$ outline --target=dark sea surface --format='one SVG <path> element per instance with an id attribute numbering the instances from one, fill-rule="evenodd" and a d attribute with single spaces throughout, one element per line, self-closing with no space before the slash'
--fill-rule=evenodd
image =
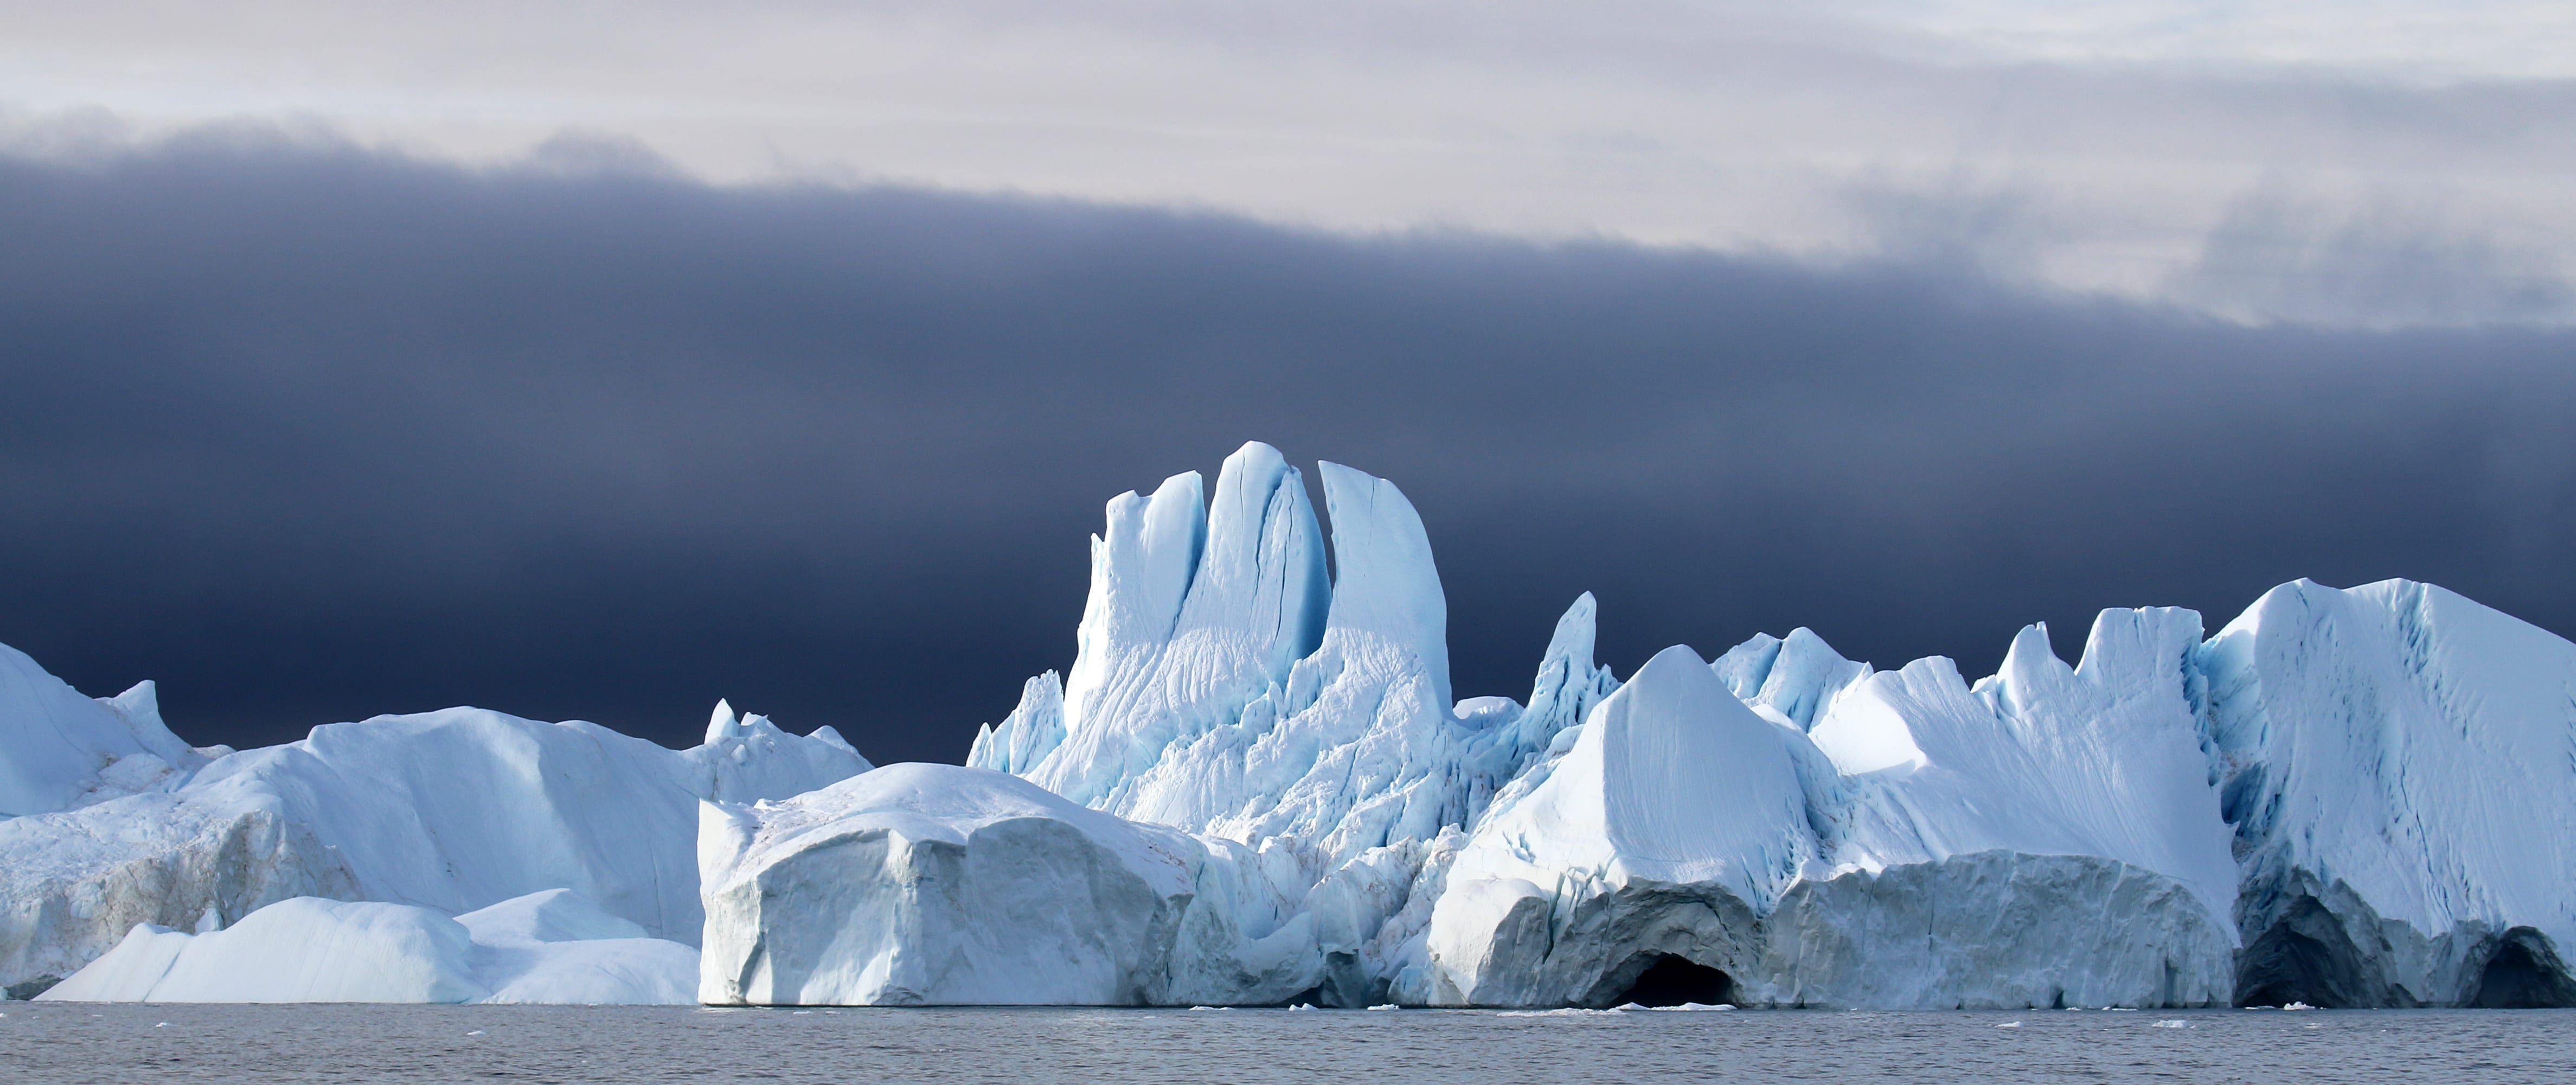
<path id="1" fill-rule="evenodd" d="M 2201 1011 L 1968 1013 L 1568 1011 L 1546 1014 L 1457 1011 L 958 1009 L 751 1010 L 648 1007 L 104 1005 L 0 1002 L 0 1082 L 22 1085 L 145 1082 L 1311 1082 L 1348 1080 L 1473 1082 L 1806 1081 L 1921 1082 L 2576 1082 L 2576 1011 Z"/>

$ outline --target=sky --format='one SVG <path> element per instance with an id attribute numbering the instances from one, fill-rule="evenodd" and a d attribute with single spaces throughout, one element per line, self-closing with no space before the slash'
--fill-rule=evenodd
<path id="1" fill-rule="evenodd" d="M 1259 440 L 1394 479 L 1422 510 L 1448 591 L 1458 693 L 1523 695 L 1555 617 L 1582 590 L 1600 596 L 1603 660 L 1623 674 L 1667 643 L 1716 651 L 1800 624 L 1881 667 L 1936 653 L 1984 674 L 2022 623 L 2045 619 L 2070 660 L 2099 607 L 2189 605 L 2216 627 L 2279 581 L 2426 578 L 2566 635 L 2576 629 L 2576 163 L 2576 18 L 2562 6 L 1859 4 L 1792 18 L 1734 4 L 1325 3 L 833 5 L 247 5 L 218 19 L 189 6 L 0 4 L 0 570 L 0 638 L 94 695 L 157 678 L 171 724 L 192 742 L 274 743 L 326 722 L 465 703 L 690 742 L 718 696 L 798 730 L 832 723 L 878 760 L 956 759 L 1036 671 L 1069 665 L 1101 503 Z"/>

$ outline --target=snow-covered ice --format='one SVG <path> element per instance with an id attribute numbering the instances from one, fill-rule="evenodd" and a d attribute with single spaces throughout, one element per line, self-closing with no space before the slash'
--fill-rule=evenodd
<path id="1" fill-rule="evenodd" d="M 1486 820 L 1451 865 L 1429 929 L 1427 985 L 1403 993 L 1420 1002 L 1479 1005 L 1616 1004 L 1644 970 L 1669 953 L 1741 975 L 1758 951 L 1758 920 L 1815 854 L 1801 784 L 1784 743 L 1793 734 L 1753 713 L 1690 648 L 1676 646 L 1657 655 L 1597 709 L 1545 781 Z"/>
<path id="2" fill-rule="evenodd" d="M 2436 586 L 2392 579 L 2341 591 L 2303 580 L 2273 589 L 2209 641 L 2199 657 L 2210 688 L 2209 726 L 2230 818 L 2245 856 L 2237 918 L 2247 947 L 2238 969 L 2238 998 L 2249 1003 L 2304 1001 L 2325 1006 L 2576 1005 L 2566 955 L 2576 941 L 2576 744 L 2576 644 Z"/>
<path id="3" fill-rule="evenodd" d="M 698 954 L 687 945 L 646 937 L 641 927 L 605 912 L 570 890 L 557 889 L 510 900 L 461 916 L 408 905 L 296 897 L 259 908 L 230 928 L 188 932 L 139 923 L 116 947 L 38 997 L 43 1000 L 113 1002 L 302 1002 L 670 1004 L 693 1002 Z"/>
<path id="4" fill-rule="evenodd" d="M 57 812 L 0 819 L 0 984 L 69 975 L 141 924 L 192 929 L 209 912 L 226 925 L 278 901 L 303 896 L 414 905 L 452 915 L 548 889 L 572 889 L 656 937 L 694 944 L 703 927 L 695 874 L 696 803 L 703 798 L 749 800 L 795 794 L 867 770 L 869 764 L 828 728 L 803 738 L 719 704 L 705 744 L 678 752 L 586 722 L 544 723 L 468 707 L 318 727 L 303 741 L 216 757 L 166 785 Z"/>

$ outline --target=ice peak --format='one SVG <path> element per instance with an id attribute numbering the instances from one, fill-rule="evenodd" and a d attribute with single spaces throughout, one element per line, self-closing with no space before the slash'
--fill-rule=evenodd
<path id="1" fill-rule="evenodd" d="M 192 764 L 194 751 L 168 728 L 158 706 L 157 683 L 146 678 L 114 697 L 96 699 L 125 724 L 145 750 L 154 754 L 175 767 Z"/>
<path id="2" fill-rule="evenodd" d="M 968 756 L 967 765 L 1022 775 L 1028 774 L 1064 741 L 1064 690 L 1057 672 L 1049 670 L 1025 682 L 1020 701 L 999 725 L 987 725 L 981 728 Z"/>
<path id="3" fill-rule="evenodd" d="M 1324 462 L 1318 464 L 1324 484 L 1337 575 L 1332 591 L 1327 629 L 1367 633 L 1412 649 L 1435 685 L 1435 700 L 1444 707 L 1451 704 L 1447 649 L 1445 600 L 1425 532 L 1417 512 L 1402 492 L 1391 482 L 1339 464 Z"/>
<path id="4" fill-rule="evenodd" d="M 1175 637 L 1197 629 L 1249 637 L 1263 671 L 1274 681 L 1284 680 L 1291 663 L 1313 651 L 1320 643 L 1331 592 L 1317 526 L 1301 473 L 1269 445 L 1250 441 L 1225 460 L 1208 514 L 1204 545 L 1175 629 Z"/>
<path id="5" fill-rule="evenodd" d="M 1782 639 L 1759 633 L 1719 656 L 1708 665 L 1733 694 L 1761 713 L 1767 713 L 1802 731 L 1812 731 L 1836 697 L 1872 674 L 1868 664 L 1845 659 L 1810 628 L 1801 626 Z"/>
<path id="6" fill-rule="evenodd" d="M 742 731 L 737 715 L 726 700 L 720 699 L 713 711 L 703 739 L 703 744 L 714 744 L 729 738 L 737 737 Z"/>
<path id="7" fill-rule="evenodd" d="M 1105 534 L 1093 538 L 1092 585 L 1078 633 L 1078 656 L 1066 679 L 1068 732 L 1081 730 L 1100 709 L 1100 695 L 1123 660 L 1141 652 L 1149 655 L 1170 638 L 1195 574 L 1206 539 L 1207 523 L 1201 476 L 1193 471 L 1168 477 L 1149 499 L 1130 491 L 1113 498 L 1105 508 Z"/>
<path id="8" fill-rule="evenodd" d="M 1549 748 L 1559 733 L 1582 722 L 1597 703 L 1620 687 L 1608 668 L 1594 664 L 1597 633 L 1597 602 L 1589 591 L 1582 593 L 1558 620 L 1533 684 L 1528 703 L 1514 724 L 1515 733 L 1511 763 L 1500 767 L 1506 779 L 1517 772 Z"/>
<path id="9" fill-rule="evenodd" d="M 2074 679 L 2074 670 L 2055 655 L 2045 622 L 2025 625 L 2014 637 L 1997 674 L 1990 680 L 1977 685 L 1990 693 L 1999 714 L 2008 719 L 2020 720 L 2031 716 L 2033 703 L 2050 698 Z"/>

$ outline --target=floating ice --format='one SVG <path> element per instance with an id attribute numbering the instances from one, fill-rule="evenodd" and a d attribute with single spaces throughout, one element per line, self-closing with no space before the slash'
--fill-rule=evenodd
<path id="1" fill-rule="evenodd" d="M 650 985 L 677 957 L 644 945 L 705 940 L 696 997 L 724 1004 L 1082 1003 L 1217 1006 L 2156 1008 L 2236 1004 L 2576 1006 L 2565 949 L 2575 937 L 2576 645 L 2440 589 L 2397 580 L 2348 590 L 2284 584 L 2206 641 L 2199 614 L 2171 608 L 2103 611 L 2071 666 L 2036 625 L 2019 632 L 1996 675 L 1972 682 L 1944 657 L 1884 670 L 1843 657 L 1811 629 L 1755 636 L 1707 661 L 1686 645 L 1660 651 L 1624 684 L 1595 660 L 1597 605 L 1581 595 L 1559 620 L 1526 698 L 1452 695 L 1445 600 L 1420 516 L 1392 482 L 1321 464 L 1329 547 L 1299 470 L 1258 442 L 1230 455 L 1211 490 L 1192 472 L 1108 503 L 1072 665 L 1029 679 L 1014 710 L 978 735 L 967 766 L 870 766 L 827 728 L 801 740 L 719 704 L 700 748 L 669 751 L 585 723 L 546 724 L 467 709 L 325 727 L 303 742 L 245 753 L 189 749 L 161 726 L 149 684 L 107 701 L 85 699 L 13 652 L 0 657 L 0 809 L 0 981 L 27 993 L 116 946 L 88 985 L 256 940 L 236 935 L 261 906 L 301 896 L 377 902 L 331 921 L 427 944 L 470 927 L 466 980 L 413 967 L 407 993 L 470 980 L 488 997 L 570 1002 Z M 598 904 L 589 912 L 524 894 L 560 887 Z"/>
<path id="2" fill-rule="evenodd" d="M 460 917 L 408 905 L 295 898 L 258 909 L 227 930 L 196 934 L 139 924 L 115 948 L 38 997 L 48 1001 L 145 1002 L 396 1002 L 686 1003 L 693 1000 L 697 953 L 678 943 L 646 938 L 635 924 L 609 915 L 570 891 L 557 889 L 512 900 Z"/>
<path id="3" fill-rule="evenodd" d="M 710 1004 L 796 1005 L 1281 1003 L 1319 979 L 1309 923 L 1276 932 L 1268 943 L 1244 939 L 1235 925 L 1230 861 L 1190 835 L 1089 810 L 1008 774 L 970 767 L 901 763 L 783 802 L 750 806 L 704 804 L 699 859 L 709 915 L 699 999 Z"/>
<path id="4" fill-rule="evenodd" d="M 2303 580 L 2273 589 L 2210 640 L 2197 659 L 2209 682 L 2209 728 L 2228 812 L 2244 857 L 2238 914 L 2245 946 L 2235 983 L 2242 1002 L 2304 1002 L 2337 1007 L 2461 1005 L 2504 1007 L 2576 1005 L 2566 954 L 2576 937 L 2576 768 L 2576 644 L 2437 587 L 2395 579 L 2341 591 Z"/>
<path id="5" fill-rule="evenodd" d="M 216 930 L 266 905 L 300 896 L 413 905 L 452 915 L 545 889 L 569 888 L 656 937 L 694 944 L 703 928 L 693 859 L 698 800 L 784 797 L 864 771 L 870 766 L 828 729 L 801 738 L 720 705 L 709 743 L 678 752 L 586 722 L 546 723 L 466 708 L 317 727 L 304 741 L 217 757 L 172 785 L 52 813 L 0 819 L 0 983 L 15 985 L 72 973 L 142 924 L 189 930 Z M 158 724 L 147 691 L 125 695 L 131 718 Z"/>
<path id="6" fill-rule="evenodd" d="M 2344 1003 L 2576 1004 L 2558 948 L 2571 936 L 2571 860 L 2545 843 L 2569 832 L 2576 646 L 2441 592 L 2449 621 L 2326 615 L 2326 595 L 2392 599 L 2422 587 L 2284 588 L 2205 645 L 2199 614 L 2170 608 L 2103 611 L 2074 666 L 2054 655 L 2044 626 L 2023 629 L 1996 675 L 1972 683 L 1940 657 L 1884 671 L 1842 657 L 1811 629 L 1747 640 L 1707 664 L 1679 645 L 1653 658 L 1625 686 L 1593 662 L 1595 608 L 1586 595 L 1561 620 L 1528 700 L 1448 697 L 1441 590 L 1417 516 L 1391 484 L 1329 463 L 1322 470 L 1337 579 L 1330 581 L 1301 480 L 1275 451 L 1256 443 L 1230 457 L 1208 504 L 1195 474 L 1110 503 L 1073 667 L 1029 681 L 1017 710 L 979 738 L 971 764 L 1015 774 L 1117 821 L 1075 833 L 1095 843 L 1158 827 L 1199 891 L 1184 908 L 1210 954 L 1094 999 L 1178 999 L 1182 985 L 1248 1003 L 1314 977 L 1308 996 L 1336 1005 L 1610 1006 L 1625 1003 L 1951 1008 L 2204 1006 L 2320 990 Z M 2402 919 L 2389 960 L 2353 965 L 2363 930 Z M 936 936 L 902 933 L 879 944 L 888 959 L 955 953 Z M 2390 815 L 2308 833 L 2354 792 Z M 1087 863 L 1012 891 L 1087 894 Z M 920 904 L 891 895 L 858 907 L 900 916 Z M 862 996 L 927 1001 L 952 997 L 905 986 Z M 2375 842 L 2364 830 L 2384 820 L 2424 830 Z M 2540 833 L 2506 815 L 2537 808 Z M 801 923 L 782 889 L 773 914 Z M 2282 594 L 2314 599 L 2284 618 Z M 2276 630 L 2331 619 L 2323 633 Z"/>

